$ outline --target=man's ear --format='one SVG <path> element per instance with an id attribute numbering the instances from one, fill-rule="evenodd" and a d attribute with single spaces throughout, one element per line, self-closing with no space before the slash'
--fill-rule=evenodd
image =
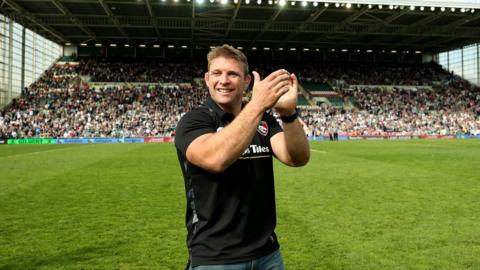
<path id="1" fill-rule="evenodd" d="M 209 77 L 209 72 L 207 71 L 204 76 L 204 80 L 206 85 L 208 85 Z"/>
<path id="2" fill-rule="evenodd" d="M 251 82 L 252 78 L 250 74 L 246 74 L 245 79 L 245 83 L 247 90 Z"/>

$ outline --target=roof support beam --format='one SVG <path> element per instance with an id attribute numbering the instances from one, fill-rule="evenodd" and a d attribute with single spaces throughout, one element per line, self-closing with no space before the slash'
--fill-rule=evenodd
<path id="1" fill-rule="evenodd" d="M 158 28 L 157 21 L 156 23 L 155 15 L 151 6 L 150 0 L 144 0 L 146 5 L 151 19 L 151 23 L 153 26 L 156 33 L 158 39 L 160 43 L 161 41 L 162 43 L 162 37 L 160 32 Z"/>
<path id="2" fill-rule="evenodd" d="M 370 9 L 366 6 L 360 10 L 352 15 L 348 17 L 341 22 L 340 21 L 339 28 L 340 28 L 345 25 L 351 23 L 360 17 L 368 11 Z"/>
<path id="3" fill-rule="evenodd" d="M 132 43 L 132 41 L 128 34 L 125 31 L 121 26 L 118 20 L 112 12 L 108 7 L 104 0 L 98 0 L 105 12 L 108 16 L 113 22 L 122 35 L 127 39 L 129 43 Z"/>
<path id="4" fill-rule="evenodd" d="M 62 43 L 71 42 L 66 37 L 52 28 L 46 25 L 35 16 L 30 13 L 17 4 L 14 0 L 3 0 L 3 3 L 6 3 L 17 12 L 22 16 L 29 20 L 53 36 L 58 40 L 56 41 Z"/>
<path id="5" fill-rule="evenodd" d="M 408 8 L 397 13 L 391 15 L 381 22 L 384 24 L 389 24 L 395 20 L 406 14 L 410 11 Z"/>
<path id="6" fill-rule="evenodd" d="M 195 39 L 195 32 L 196 22 L 195 24 L 196 16 L 196 11 L 195 6 L 196 6 L 193 2 L 192 6 L 191 21 L 191 39 L 190 41 L 192 46 L 194 45 Z"/>
<path id="7" fill-rule="evenodd" d="M 251 48 L 255 42 L 261 37 L 262 37 L 264 33 L 268 30 L 279 15 L 281 13 L 282 9 L 277 9 L 275 12 L 264 25 L 263 29 L 253 38 L 249 45 Z"/>
<path id="8" fill-rule="evenodd" d="M 424 25 L 433 21 L 443 15 L 439 13 L 438 13 L 436 14 L 435 14 L 419 20 L 405 27 L 404 26 L 403 32 L 406 32 L 407 33 L 414 30 L 418 27 Z M 374 43 L 383 41 L 384 40 L 389 37 L 382 36 L 372 41 L 371 40 L 370 44 L 374 44 Z M 386 24 L 390 24 L 394 19 L 392 20 L 388 18 L 383 22 Z M 391 17 L 395 15 L 390 16 Z"/>
<path id="9" fill-rule="evenodd" d="M 472 21 L 474 21 L 480 18 L 480 13 L 477 13 L 467 18 L 462 18 L 447 25 L 453 27 L 458 27 L 463 25 Z"/>
<path id="10" fill-rule="evenodd" d="M 232 28 L 238 14 L 242 1 L 238 1 L 235 7 L 235 9 L 232 17 L 229 22 L 228 26 L 225 32 L 225 34 L 222 40 L 222 44 L 224 44 Z"/>
<path id="11" fill-rule="evenodd" d="M 78 27 L 84 32 L 89 35 L 91 40 L 92 39 L 96 41 L 96 42 L 100 42 L 97 36 L 89 29 L 75 17 L 73 15 L 60 1 L 56 0 L 51 0 L 52 3 L 68 18 Z"/>
<path id="12" fill-rule="evenodd" d="M 305 29 L 316 20 L 319 16 L 325 12 L 327 8 L 323 6 L 320 8 L 294 31 L 293 31 L 286 37 L 276 46 L 277 48 L 283 46 L 284 43 L 287 42 L 297 35 L 299 33 Z"/>

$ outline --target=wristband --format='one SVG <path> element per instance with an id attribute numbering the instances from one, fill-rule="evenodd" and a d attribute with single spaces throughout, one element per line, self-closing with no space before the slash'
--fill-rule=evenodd
<path id="1" fill-rule="evenodd" d="M 280 118 L 282 121 L 282 122 L 286 123 L 290 123 L 294 121 L 294 120 L 298 118 L 299 114 L 299 112 L 296 108 L 295 111 L 292 115 L 288 116 L 280 116 Z"/>

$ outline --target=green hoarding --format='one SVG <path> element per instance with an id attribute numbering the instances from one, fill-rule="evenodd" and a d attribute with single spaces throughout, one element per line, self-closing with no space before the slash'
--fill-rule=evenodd
<path id="1" fill-rule="evenodd" d="M 8 139 L 7 144 L 56 144 L 56 139 L 50 138 L 30 138 L 26 139 Z"/>

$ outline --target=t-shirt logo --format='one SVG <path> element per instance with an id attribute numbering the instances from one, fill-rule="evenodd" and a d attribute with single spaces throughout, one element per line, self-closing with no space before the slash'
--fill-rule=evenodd
<path id="1" fill-rule="evenodd" d="M 261 121 L 259 124 L 259 127 L 258 125 L 257 130 L 261 135 L 266 136 L 267 136 L 268 132 L 268 126 L 266 122 L 265 121 Z"/>

